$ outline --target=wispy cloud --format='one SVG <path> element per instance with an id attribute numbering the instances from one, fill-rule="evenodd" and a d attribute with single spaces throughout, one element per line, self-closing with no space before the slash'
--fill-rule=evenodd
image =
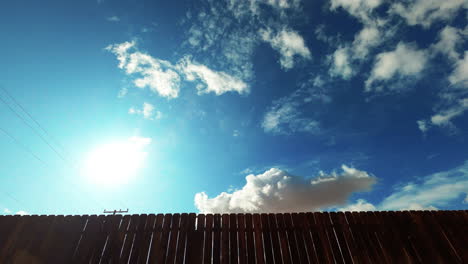
<path id="1" fill-rule="evenodd" d="M 116 55 L 119 62 L 119 68 L 125 70 L 126 74 L 133 76 L 140 75 L 134 79 L 134 86 L 141 88 L 148 88 L 152 91 L 163 97 L 169 98 L 178 98 L 180 90 L 181 81 L 198 82 L 196 87 L 200 94 L 209 93 L 211 92 L 220 95 L 229 92 L 247 93 L 249 90 L 249 86 L 241 80 L 224 72 L 213 70 L 202 64 L 197 63 L 193 61 L 187 56 L 182 59 L 175 65 L 167 61 L 155 58 L 146 53 L 139 51 L 136 47 L 136 43 L 134 41 L 111 45 L 105 49 L 110 51 Z"/>
<path id="2" fill-rule="evenodd" d="M 270 108 L 266 112 L 263 118 L 261 125 L 265 132 L 269 133 L 286 134 L 297 132 L 303 132 L 315 134 L 320 133 L 320 123 L 309 113 L 304 113 L 302 109 L 306 105 L 311 103 L 320 104 L 326 104 L 331 102 L 331 97 L 327 94 L 327 90 L 323 87 L 325 81 L 319 76 L 301 84 L 301 87 L 289 95 L 283 97 L 273 102 Z"/>
<path id="3" fill-rule="evenodd" d="M 119 22 L 120 20 L 121 19 L 117 16 L 112 16 L 105 18 L 108 20 L 106 21 L 115 22 Z"/>
<path id="4" fill-rule="evenodd" d="M 356 203 L 353 203 L 339 209 L 344 211 L 349 210 L 363 211 L 372 210 L 434 210 L 456 203 L 462 203 L 468 193 L 468 160 L 463 165 L 449 170 L 432 174 L 413 182 L 409 182 L 394 189 L 392 193 L 376 205 L 374 205 L 359 198 Z"/>
<path id="5" fill-rule="evenodd" d="M 249 92 L 249 86 L 245 82 L 224 72 L 218 72 L 210 69 L 206 66 L 192 61 L 190 58 L 187 57 L 180 61 L 177 67 L 181 70 L 179 71 L 184 74 L 187 80 L 191 81 L 200 80 L 199 85 L 196 86 L 199 94 L 214 92 L 217 96 L 223 94 L 227 92 L 236 92 L 240 94 L 247 93 Z"/>
<path id="6" fill-rule="evenodd" d="M 416 0 L 414 1 L 392 3 L 390 10 L 391 13 L 399 15 L 404 18 L 408 25 L 421 25 L 427 28 L 433 23 L 437 21 L 448 21 L 454 18 L 455 14 L 460 10 L 468 8 L 468 3 L 464 0 L 447 0 L 443 1 L 435 0 Z"/>
<path id="7" fill-rule="evenodd" d="M 160 111 L 156 111 L 154 105 L 150 104 L 151 103 L 144 102 L 142 108 L 140 109 L 133 107 L 130 108 L 128 112 L 130 114 L 140 115 L 144 117 L 143 118 L 150 120 L 161 119 L 163 115 L 162 114 Z"/>
<path id="8" fill-rule="evenodd" d="M 203 192 L 195 194 L 195 205 L 202 213 L 251 212 L 294 212 L 315 210 L 336 205 L 344 204 L 352 193 L 369 190 L 377 179 L 365 172 L 342 165 L 342 173 L 332 173 L 328 174 L 322 173 L 312 180 L 307 180 L 301 177 L 291 175 L 282 170 L 274 168 L 267 170 L 263 174 L 255 175 L 251 174 L 246 177 L 246 184 L 239 190 L 235 190 L 231 192 L 224 192 L 213 198 L 209 198 L 207 194 Z"/>
<path id="9" fill-rule="evenodd" d="M 263 41 L 269 42 L 273 49 L 277 50 L 280 54 L 280 63 L 283 68 L 287 70 L 293 68 L 294 64 L 294 57 L 301 57 L 305 59 L 311 59 L 311 54 L 305 43 L 303 37 L 296 31 L 287 28 L 283 28 L 277 32 L 273 32 L 271 28 L 266 29 L 261 29 L 259 32 Z"/>

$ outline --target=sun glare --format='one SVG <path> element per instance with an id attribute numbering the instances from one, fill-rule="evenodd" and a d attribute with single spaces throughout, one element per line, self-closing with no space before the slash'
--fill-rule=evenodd
<path id="1" fill-rule="evenodd" d="M 136 175 L 143 164 L 147 154 L 143 149 L 144 145 L 141 140 L 131 140 L 135 138 L 131 138 L 130 140 L 122 142 L 117 142 L 100 146 L 93 150 L 87 157 L 83 170 L 84 175 L 90 182 L 101 185 L 117 185 L 124 184 Z"/>

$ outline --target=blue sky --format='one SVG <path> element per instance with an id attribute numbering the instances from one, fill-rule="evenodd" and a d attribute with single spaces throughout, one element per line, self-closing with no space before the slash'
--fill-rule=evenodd
<path id="1" fill-rule="evenodd" d="M 96 214 L 105 209 L 129 208 L 131 213 L 180 212 L 267 212 L 335 210 L 468 209 L 468 51 L 467 2 L 462 0 L 431 1 L 339 0 L 310 1 L 290 0 L 210 1 L 20 1 L 0 3 L 0 58 L 0 145 L 0 214 Z"/>

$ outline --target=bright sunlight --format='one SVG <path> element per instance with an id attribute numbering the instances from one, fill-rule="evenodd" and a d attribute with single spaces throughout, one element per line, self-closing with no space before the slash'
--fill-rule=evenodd
<path id="1" fill-rule="evenodd" d="M 147 154 L 143 148 L 151 142 L 151 138 L 132 137 L 126 141 L 109 143 L 104 145 L 99 146 L 88 154 L 83 169 L 84 176 L 91 182 L 98 185 L 118 185 L 125 184 L 135 176 L 143 165 Z"/>

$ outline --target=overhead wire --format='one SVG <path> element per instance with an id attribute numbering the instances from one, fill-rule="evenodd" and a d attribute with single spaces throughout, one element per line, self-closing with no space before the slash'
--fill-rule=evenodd
<path id="1" fill-rule="evenodd" d="M 39 136 L 46 145 L 50 147 L 72 170 L 76 170 L 78 168 L 73 161 L 70 161 L 61 154 L 58 151 L 47 139 L 43 137 L 39 131 L 32 126 L 12 107 L 0 96 L 0 99 L 15 115 L 17 117 L 32 130 L 33 130 L 35 134 Z M 53 139 L 52 135 L 27 111 L 19 102 L 19 101 L 14 98 L 5 88 L 0 86 L 0 87 L 9 98 L 13 102 L 45 133 L 48 137 Z M 43 164 L 48 165 L 28 148 L 18 140 L 9 133 L 3 129 L 1 130 L 9 136 L 16 142 L 33 155 L 36 159 L 41 160 Z M 60 146 L 64 152 L 66 152 L 64 147 L 56 140 L 54 140 L 56 145 Z M 104 209 L 106 208 L 102 204 L 91 198 L 93 200 Z M 68 182 L 75 186 L 79 185 L 71 181 Z M 122 204 L 124 202 L 118 201 Z"/>

